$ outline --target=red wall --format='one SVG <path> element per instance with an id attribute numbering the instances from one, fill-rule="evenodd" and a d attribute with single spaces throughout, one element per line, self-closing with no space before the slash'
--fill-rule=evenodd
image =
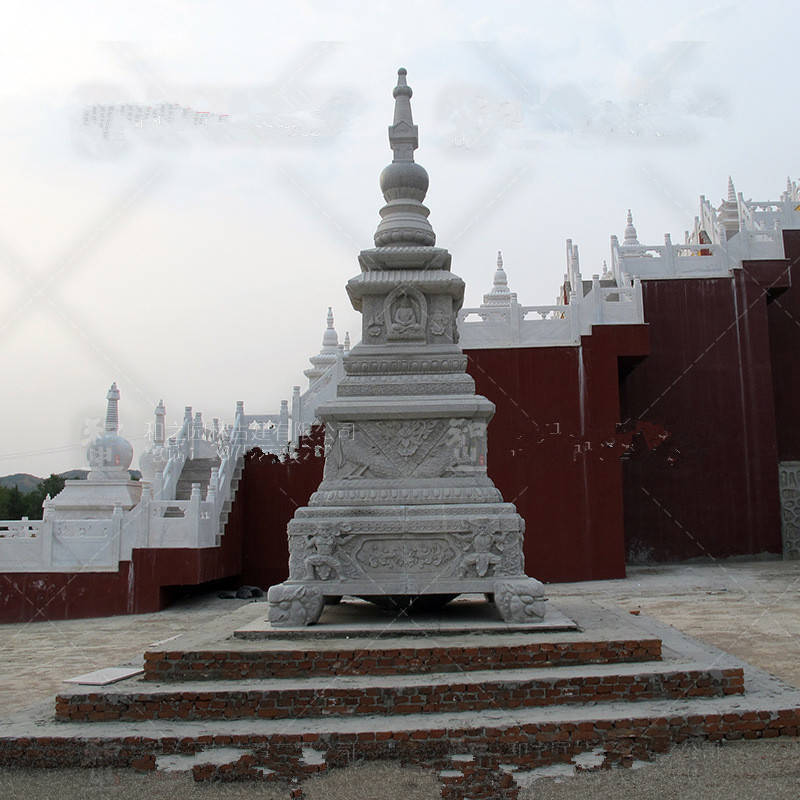
<path id="1" fill-rule="evenodd" d="M 496 403 L 496 414 L 489 427 L 488 473 L 507 501 L 514 502 L 526 522 L 525 549 L 527 573 L 547 582 L 621 577 L 625 575 L 621 458 L 625 450 L 623 438 L 616 434 L 619 420 L 618 357 L 643 356 L 647 351 L 647 326 L 595 326 L 593 336 L 583 337 L 581 347 L 469 350 L 469 373 L 475 378 L 477 391 Z"/>
<path id="2" fill-rule="evenodd" d="M 229 528 L 238 527 L 243 544 L 241 583 L 265 587 L 284 581 L 288 576 L 288 548 L 287 525 L 297 508 L 305 505 L 322 480 L 324 460 L 321 454 L 325 431 L 318 427 L 309 438 L 303 438 L 297 457 L 282 462 L 275 456 L 262 454 L 260 450 L 252 450 L 245 458 L 245 466 L 233 510 L 237 515 L 229 520 Z"/>
<path id="3" fill-rule="evenodd" d="M 797 364 L 800 351 L 800 280 L 800 231 L 785 231 L 783 235 L 787 262 L 785 268 L 792 288 L 787 290 L 778 285 L 767 288 L 767 308 L 770 342 L 770 350 L 778 443 L 778 456 L 780 461 L 800 460 L 800 425 L 798 421 L 798 402 L 800 398 L 800 369 Z"/>
<path id="4" fill-rule="evenodd" d="M 784 262 L 747 262 L 743 270 L 734 270 L 732 278 L 677 280 L 648 280 L 643 282 L 645 315 L 651 330 L 651 355 L 621 377 L 622 415 L 634 421 L 647 421 L 663 427 L 671 434 L 664 446 L 624 463 L 626 545 L 631 559 L 664 561 L 781 551 L 780 520 L 777 475 L 777 449 L 767 301 L 763 285 L 780 283 Z"/>

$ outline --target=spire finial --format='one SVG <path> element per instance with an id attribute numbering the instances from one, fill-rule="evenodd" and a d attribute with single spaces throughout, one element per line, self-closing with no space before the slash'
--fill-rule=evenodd
<path id="1" fill-rule="evenodd" d="M 346 331 L 344 341 L 344 349 L 345 351 L 349 351 L 351 346 L 349 331 Z"/>
<path id="2" fill-rule="evenodd" d="M 334 317 L 332 307 L 328 307 L 326 328 L 324 332 L 322 343 L 322 348 L 321 352 L 328 352 L 336 349 L 338 345 L 338 336 L 334 326 Z"/>
<path id="3" fill-rule="evenodd" d="M 413 120 L 410 102 L 413 93 L 406 81 L 407 70 L 401 67 L 398 71 L 398 81 L 393 91 L 395 102 L 393 125 L 389 127 L 389 136 L 390 146 L 394 154 L 393 161 L 413 161 L 413 151 L 418 148 L 418 126 L 413 125 Z"/>
<path id="4" fill-rule="evenodd" d="M 493 282 L 493 293 L 502 292 L 508 292 L 508 281 L 507 276 L 504 270 L 502 252 L 498 249 L 497 266 Z"/>
<path id="5" fill-rule="evenodd" d="M 508 285 L 508 278 L 504 269 L 502 251 L 498 250 L 497 254 L 496 269 L 494 274 L 493 283 L 491 291 L 483 296 L 483 302 L 482 307 L 487 306 L 509 306 L 512 302 L 516 301 L 516 294 L 511 292 Z"/>
<path id="6" fill-rule="evenodd" d="M 105 428 L 105 432 L 118 433 L 118 403 L 120 395 L 116 382 L 113 382 L 107 394 L 107 410 Z"/>
<path id="7" fill-rule="evenodd" d="M 123 438 L 119 436 L 118 403 L 120 395 L 116 382 L 113 382 L 107 394 L 107 410 L 104 432 L 93 440 L 88 449 L 87 456 L 91 470 L 89 474 L 89 480 L 102 480 L 110 478 L 117 479 L 130 465 L 133 453 L 131 445 Z"/>
<path id="8" fill-rule="evenodd" d="M 734 203 L 736 202 L 736 193 L 733 181 L 731 176 L 728 177 L 727 201 Z"/>
<path id="9" fill-rule="evenodd" d="M 633 246 L 640 245 L 637 236 L 637 232 L 633 222 L 632 213 L 630 209 L 627 210 L 626 224 L 623 241 L 623 245 Z"/>
<path id="10" fill-rule="evenodd" d="M 414 162 L 414 150 L 418 148 L 418 128 L 413 122 L 410 101 L 413 92 L 406 82 L 406 70 L 400 67 L 396 86 L 392 92 L 395 102 L 393 123 L 388 129 L 390 146 L 393 152 L 393 161 L 381 172 L 380 185 L 386 204 L 380 212 L 382 219 L 374 235 L 375 247 L 398 246 L 435 246 L 436 236 L 427 218 L 429 211 L 422 203 L 427 192 L 429 182 L 428 175 L 424 168 Z"/>

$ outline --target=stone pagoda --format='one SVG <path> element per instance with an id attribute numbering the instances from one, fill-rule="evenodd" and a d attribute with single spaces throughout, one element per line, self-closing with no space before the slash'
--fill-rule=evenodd
<path id="1" fill-rule="evenodd" d="M 104 431 L 90 443 L 87 453 L 90 470 L 85 480 L 66 480 L 64 489 L 53 498 L 45 501 L 44 518 L 53 520 L 76 519 L 109 519 L 117 506 L 123 511 L 129 511 L 141 501 L 142 483 L 131 479 L 128 469 L 133 458 L 133 449 L 130 443 L 119 434 L 119 413 L 118 408 L 120 393 L 116 383 L 112 384 L 106 395 L 107 403 Z"/>
<path id="2" fill-rule="evenodd" d="M 362 340 L 344 358 L 345 373 L 335 400 L 322 404 L 316 412 L 326 425 L 324 478 L 306 507 L 298 509 L 289 526 L 289 580 L 269 589 L 269 620 L 274 627 L 294 627 L 316 623 L 325 603 L 349 594 L 387 607 L 437 606 L 466 591 L 486 594 L 506 622 L 540 622 L 545 607 L 542 583 L 525 575 L 523 563 L 524 521 L 511 503 L 506 503 L 487 475 L 487 425 L 494 413 L 494 403 L 476 394 L 474 380 L 466 373 L 467 359 L 458 345 L 456 316 L 463 303 L 464 281 L 450 272 L 451 254 L 438 246 L 423 203 L 429 184 L 427 170 L 414 162 L 413 152 L 418 146 L 418 128 L 413 123 L 405 69 L 400 69 L 394 90 L 395 110 L 388 136 L 394 159 L 379 176 L 385 203 L 374 239 L 375 247 L 359 253 L 361 274 L 349 281 L 346 288 L 354 308 L 362 313 Z"/>

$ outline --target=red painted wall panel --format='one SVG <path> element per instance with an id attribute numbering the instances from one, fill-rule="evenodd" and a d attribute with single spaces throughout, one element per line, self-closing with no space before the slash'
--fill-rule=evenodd
<path id="1" fill-rule="evenodd" d="M 769 300 L 767 308 L 770 337 L 770 351 L 778 442 L 779 461 L 800 460 L 800 425 L 798 421 L 798 403 L 800 399 L 800 231 L 785 231 L 783 235 L 785 253 L 787 260 L 785 268 L 791 288 L 787 291 L 773 290 L 769 292 Z"/>
<path id="2" fill-rule="evenodd" d="M 647 351 L 647 326 L 604 326 L 583 339 L 581 347 L 527 348 L 508 350 L 470 350 L 468 371 L 475 378 L 477 390 L 495 403 L 498 410 L 489 427 L 488 473 L 507 500 L 514 503 L 526 522 L 525 551 L 527 572 L 544 581 L 567 581 L 621 577 L 625 575 L 621 456 L 624 450 L 616 429 L 619 421 L 618 356 L 643 356 Z"/>
<path id="3" fill-rule="evenodd" d="M 277 457 L 253 450 L 245 458 L 245 467 L 234 507 L 238 515 L 228 523 L 240 526 L 242 542 L 242 583 L 266 588 L 288 578 L 288 548 L 287 525 L 298 507 L 304 506 L 321 481 L 324 461 L 321 455 L 324 432 L 322 428 L 318 428 L 302 442 L 297 458 L 281 462 Z"/>
<path id="4" fill-rule="evenodd" d="M 695 557 L 777 552 L 781 550 L 777 478 L 777 449 L 766 295 L 752 276 L 761 275 L 758 262 L 749 262 L 747 270 L 735 270 L 732 278 L 677 280 L 649 280 L 643 282 L 645 313 L 651 332 L 651 354 L 623 377 L 621 389 L 623 415 L 635 422 L 648 422 L 667 429 L 671 437 L 662 447 L 625 462 L 625 529 L 629 557 L 659 561 L 680 560 Z M 774 275 L 774 263 L 765 264 L 763 274 Z"/>

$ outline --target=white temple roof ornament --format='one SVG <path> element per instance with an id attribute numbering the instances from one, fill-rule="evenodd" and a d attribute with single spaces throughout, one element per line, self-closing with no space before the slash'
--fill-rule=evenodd
<path id="1" fill-rule="evenodd" d="M 516 294 L 510 291 L 508 285 L 508 279 L 503 264 L 502 252 L 498 250 L 496 270 L 494 274 L 493 285 L 491 291 L 483 296 L 483 306 L 507 306 L 516 300 Z"/>
<path id="2" fill-rule="evenodd" d="M 346 353 L 350 350 L 351 344 L 350 338 L 349 331 L 346 331 L 344 341 L 344 349 Z"/>
<path id="3" fill-rule="evenodd" d="M 327 327 L 324 333 L 322 343 L 322 352 L 325 352 L 327 348 L 335 348 L 338 344 L 338 336 L 334 327 L 334 316 L 332 311 L 332 307 L 328 307 L 327 318 Z"/>
<path id="4" fill-rule="evenodd" d="M 393 91 L 395 104 L 393 124 L 388 129 L 390 146 L 393 152 L 393 161 L 380 174 L 380 185 L 386 204 L 380 211 L 381 220 L 373 238 L 376 247 L 397 246 L 435 246 L 436 236 L 428 220 L 429 210 L 422 203 L 428 190 L 429 180 L 426 170 L 414 162 L 413 151 L 418 148 L 418 128 L 413 122 L 410 101 L 413 92 L 406 82 L 406 68 L 399 68 L 397 84 Z"/>
<path id="5" fill-rule="evenodd" d="M 637 232 L 633 222 L 632 214 L 629 208 L 627 212 L 626 224 L 622 246 L 639 246 L 640 244 L 637 237 Z"/>
<path id="6" fill-rule="evenodd" d="M 328 307 L 326 328 L 323 335 L 322 344 L 319 354 L 313 356 L 308 360 L 313 364 L 311 368 L 304 370 L 304 374 L 309 380 L 310 386 L 325 373 L 330 366 L 336 362 L 337 356 L 339 349 L 338 335 L 334 326 L 334 318 L 332 307 Z"/>
<path id="7" fill-rule="evenodd" d="M 740 228 L 739 212 L 736 192 L 734 184 L 730 175 L 728 179 L 727 195 L 727 199 L 723 200 L 719 208 L 718 215 L 719 223 L 725 231 L 727 239 L 739 232 Z"/>

